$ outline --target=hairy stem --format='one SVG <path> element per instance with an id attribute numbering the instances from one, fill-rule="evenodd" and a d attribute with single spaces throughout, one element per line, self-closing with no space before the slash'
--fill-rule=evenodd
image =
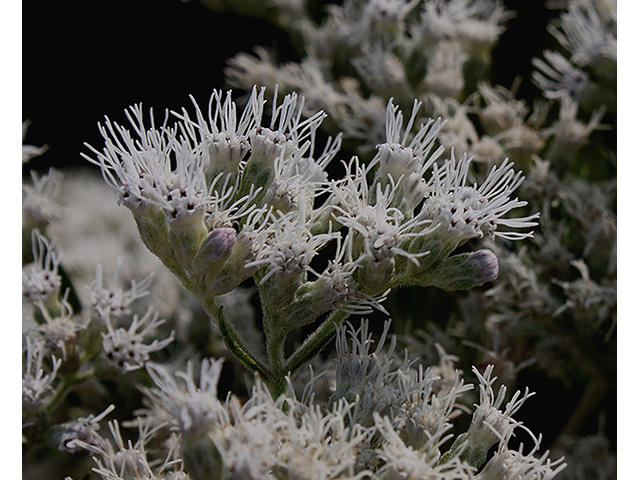
<path id="1" fill-rule="evenodd" d="M 306 363 L 312 358 L 319 353 L 336 334 L 336 325 L 348 317 L 350 314 L 342 310 L 334 310 L 318 328 L 318 329 L 308 336 L 303 343 L 286 361 L 284 367 L 288 373 L 293 373 Z"/>
<path id="2" fill-rule="evenodd" d="M 240 362 L 246 367 L 252 371 L 257 372 L 266 382 L 272 375 L 270 371 L 261 361 L 251 354 L 250 349 L 247 348 L 235 327 L 227 318 L 223 311 L 222 306 L 217 303 L 214 299 L 201 299 L 201 303 L 209 315 L 216 320 L 219 327 L 222 338 L 229 349 Z"/>

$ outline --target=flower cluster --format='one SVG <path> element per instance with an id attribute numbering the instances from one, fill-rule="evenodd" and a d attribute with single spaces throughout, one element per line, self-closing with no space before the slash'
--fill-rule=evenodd
<path id="1" fill-rule="evenodd" d="M 325 169 L 338 152 L 341 138 L 329 139 L 322 153 L 314 158 L 315 136 L 325 114 L 318 113 L 304 119 L 304 101 L 295 94 L 286 95 L 279 105 L 275 91 L 270 121 L 263 126 L 264 88 L 254 88 L 241 115 L 230 93 L 214 92 L 206 116 L 195 103 L 195 120 L 183 109 L 173 126 L 167 117 L 159 128 L 152 117 L 150 127 L 145 126 L 141 106 L 132 107 L 127 113 L 133 132 L 109 120 L 100 128 L 106 142 L 102 152 L 92 147 L 93 156 L 84 157 L 100 167 L 107 182 L 120 192 L 120 202 L 132 211 L 145 245 L 180 279 L 219 323 L 232 350 L 270 382 L 278 381 L 300 361 L 295 355 L 286 360 L 282 349 L 288 333 L 328 313 L 339 314 L 378 308 L 391 287 L 408 284 L 435 285 L 448 289 L 465 289 L 496 278 L 498 270 L 495 258 L 489 250 L 450 256 L 457 247 L 469 239 L 500 236 L 518 240 L 532 234 L 516 230 L 535 226 L 537 214 L 519 218 L 510 212 L 527 204 L 511 196 L 523 180 L 507 161 L 491 171 L 482 185 L 470 185 L 467 176 L 471 158 L 454 156 L 438 165 L 439 150 L 431 153 L 442 122 L 429 120 L 410 139 L 410 131 L 421 105 L 416 102 L 408 124 L 403 133 L 403 115 L 390 99 L 386 115 L 387 141 L 378 145 L 378 153 L 367 166 L 354 156 L 346 165 L 345 178 L 329 179 Z M 253 275 L 259 290 L 263 307 L 267 354 L 266 362 L 248 349 L 234 326 L 218 313 L 215 297 L 228 293 Z M 319 254 L 333 244 L 335 256 Z M 516 231 L 498 230 L 503 226 Z"/>

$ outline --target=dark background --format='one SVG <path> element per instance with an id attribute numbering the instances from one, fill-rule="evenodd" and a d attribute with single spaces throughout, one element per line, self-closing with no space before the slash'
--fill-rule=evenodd
<path id="1" fill-rule="evenodd" d="M 227 59 L 240 51 L 251 52 L 256 44 L 276 49 L 282 61 L 298 59 L 284 32 L 266 21 L 230 13 L 214 13 L 197 1 L 185 2 L 178 0 L 111 0 L 104 2 L 80 0 L 54 2 L 50 0 L 23 0 L 23 83 L 22 118 L 33 121 L 24 143 L 36 145 L 48 144 L 50 148 L 42 157 L 34 158 L 26 168 L 45 169 L 49 166 L 82 165 L 88 163 L 79 156 L 85 142 L 99 147 L 102 141 L 96 125 L 107 115 L 114 121 L 125 122 L 123 111 L 130 105 L 142 102 L 145 112 L 151 107 L 160 115 L 166 108 L 179 109 L 190 104 L 188 96 L 193 95 L 201 105 L 208 100 L 214 88 L 225 88 L 222 70 Z M 510 87 L 516 75 L 521 75 L 524 80 L 519 92 L 521 96 L 531 98 L 539 94 L 529 82 L 531 69 L 530 58 L 542 50 L 542 38 L 547 38 L 546 25 L 552 13 L 544 11 L 544 0 L 525 1 L 511 0 L 504 3 L 509 9 L 518 10 L 518 16 L 511 20 L 495 51 L 492 81 Z"/>

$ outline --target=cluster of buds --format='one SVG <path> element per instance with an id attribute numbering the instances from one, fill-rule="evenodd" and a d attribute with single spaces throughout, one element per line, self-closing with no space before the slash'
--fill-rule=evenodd
<path id="1" fill-rule="evenodd" d="M 468 185 L 467 177 L 471 160 L 465 156 L 438 161 L 443 152 L 434 146 L 443 122 L 430 120 L 414 130 L 420 104 L 415 102 L 408 124 L 390 99 L 386 119 L 386 142 L 379 145 L 372 161 L 365 165 L 356 156 L 345 163 L 345 177 L 331 179 L 325 169 L 340 151 L 341 137 L 329 138 L 321 154 L 315 154 L 316 133 L 325 115 L 321 112 L 303 119 L 304 99 L 290 93 L 278 104 L 276 89 L 269 126 L 263 125 L 264 89 L 254 88 L 241 115 L 230 93 L 214 92 L 205 115 L 195 102 L 195 118 L 186 111 L 174 112 L 176 123 L 169 126 L 169 116 L 157 127 L 152 115 L 150 128 L 145 127 L 141 106 L 134 106 L 126 114 L 134 132 L 109 120 L 100 128 L 106 143 L 102 151 L 90 147 L 94 155 L 84 157 L 101 168 L 105 180 L 120 192 L 120 202 L 131 210 L 144 243 L 182 282 L 217 322 L 228 346 L 248 366 L 259 373 L 278 392 L 284 385 L 284 375 L 305 363 L 335 332 L 334 324 L 351 313 L 363 313 L 379 308 L 390 289 L 402 285 L 433 285 L 446 289 L 466 289 L 497 278 L 498 268 L 496 256 L 488 250 L 452 255 L 456 248 L 471 238 L 500 236 L 515 240 L 532 234 L 500 230 L 534 227 L 536 215 L 514 219 L 509 212 L 526 204 L 511 195 L 524 179 L 507 161 L 495 167 L 481 185 Z M 237 328 L 225 318 L 217 298 L 253 276 L 261 296 L 267 359 L 248 348 Z M 294 354 L 285 359 L 283 346 L 288 333 L 324 315 L 328 317 Z"/>

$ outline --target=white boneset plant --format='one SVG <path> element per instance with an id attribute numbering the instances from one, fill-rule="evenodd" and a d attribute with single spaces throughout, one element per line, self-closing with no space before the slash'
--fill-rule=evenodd
<path id="1" fill-rule="evenodd" d="M 454 155 L 440 161 L 443 150 L 434 146 L 443 122 L 430 119 L 411 135 L 421 103 L 415 102 L 407 125 L 391 98 L 386 110 L 386 141 L 378 145 L 374 159 L 365 165 L 356 156 L 345 162 L 344 178 L 329 178 L 326 168 L 340 150 L 341 136 L 330 138 L 320 154 L 316 153 L 316 133 L 325 115 L 321 112 L 304 117 L 304 99 L 292 92 L 279 103 L 276 88 L 270 120 L 264 119 L 265 88 L 254 87 L 242 113 L 232 98 L 232 92 L 214 91 L 205 113 L 193 99 L 195 115 L 183 110 L 157 124 L 152 112 L 147 126 L 141 104 L 128 109 L 129 128 L 107 119 L 100 129 L 105 140 L 104 148 L 93 148 L 83 157 L 100 167 L 105 181 L 120 193 L 119 203 L 131 210 L 144 244 L 168 267 L 215 321 L 228 348 L 247 368 L 259 374 L 276 398 L 286 390 L 286 376 L 308 363 L 335 334 L 335 326 L 351 314 L 383 310 L 383 301 L 391 289 L 404 285 L 436 286 L 448 290 L 468 289 L 498 277 L 498 259 L 489 249 L 457 254 L 455 250 L 469 239 L 501 237 L 516 240 L 531 236 L 538 214 L 516 217 L 512 211 L 527 204 L 513 196 L 524 177 L 506 160 L 492 169 L 482 184 L 468 182 L 471 157 Z M 253 277 L 261 300 L 265 353 L 256 351 L 225 313 L 218 298 L 227 293 Z M 286 339 L 295 329 L 315 323 L 316 327 L 292 353 L 285 350 Z"/>

